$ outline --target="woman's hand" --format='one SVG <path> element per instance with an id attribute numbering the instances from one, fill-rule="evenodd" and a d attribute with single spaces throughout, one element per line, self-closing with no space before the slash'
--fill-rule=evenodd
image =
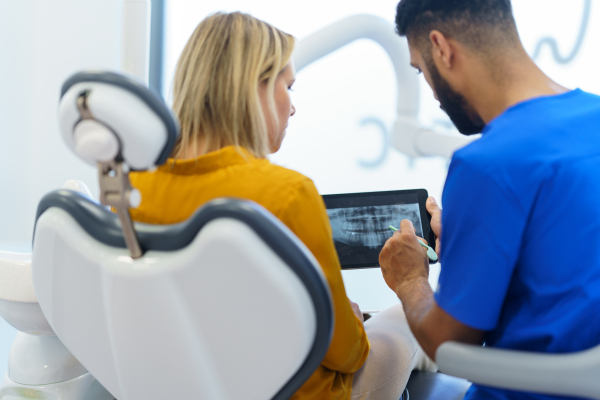
<path id="1" fill-rule="evenodd" d="M 360 309 L 358 304 L 353 302 L 350 300 L 349 300 L 353 311 L 354 313 L 361 322 L 362 323 L 364 323 L 364 317 L 362 312 Z"/>

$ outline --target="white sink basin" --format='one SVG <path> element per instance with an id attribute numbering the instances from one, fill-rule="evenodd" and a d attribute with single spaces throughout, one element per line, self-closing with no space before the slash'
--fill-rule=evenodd
<path id="1" fill-rule="evenodd" d="M 31 253 L 20 253 L 4 252 L 0 251 L 0 316 L 19 331 L 34 335 L 55 335 L 48 323 L 41 310 L 34 292 L 31 270 Z"/>

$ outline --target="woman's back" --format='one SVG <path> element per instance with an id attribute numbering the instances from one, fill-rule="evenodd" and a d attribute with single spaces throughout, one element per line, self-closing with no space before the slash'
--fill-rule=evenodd
<path id="1" fill-rule="evenodd" d="M 131 210 L 132 218 L 137 221 L 156 224 L 168 224 L 180 222 L 188 218 L 203 204 L 213 199 L 223 197 L 235 197 L 251 200 L 263 206 L 289 227 L 310 250 L 321 266 L 329 283 L 333 299 L 335 318 L 334 332 L 330 348 L 319 368 L 295 395 L 293 399 L 348 399 L 351 392 L 353 373 L 361 367 L 369 353 L 369 344 L 361 322 L 354 314 L 345 293 L 338 260 L 333 243 L 330 226 L 322 199 L 311 180 L 296 172 L 272 164 L 266 159 L 255 158 L 243 149 L 229 146 L 190 160 L 171 160 L 154 172 L 131 173 L 132 185 L 142 192 L 142 204 L 137 210 Z M 257 311 L 257 323 L 261 322 Z"/>
<path id="2" fill-rule="evenodd" d="M 266 159 L 257 159 L 241 148 L 236 149 L 231 145 L 220 150 L 209 153 L 195 159 L 179 160 L 172 159 L 152 173 L 131 173 L 132 185 L 142 191 L 144 201 L 139 208 L 131 211 L 133 218 L 141 222 L 161 224 L 170 224 L 180 222 L 186 219 L 200 206 L 210 200 L 221 197 L 236 197 L 254 201 L 266 208 L 277 217 L 281 217 L 286 205 L 286 201 L 308 178 L 298 173 L 272 164 Z M 163 207 L 170 203 L 173 207 Z"/>

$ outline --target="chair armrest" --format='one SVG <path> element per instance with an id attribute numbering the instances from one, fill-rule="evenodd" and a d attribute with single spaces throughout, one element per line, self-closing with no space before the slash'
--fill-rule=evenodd
<path id="1" fill-rule="evenodd" d="M 555 395 L 576 396 L 600 399 L 600 346 L 587 350 L 575 353 L 563 354 L 555 354 L 537 353 L 490 348 L 451 342 L 446 342 L 439 347 L 436 353 L 436 362 L 443 373 L 467 379 L 477 384 L 511 390 L 525 391 Z"/>

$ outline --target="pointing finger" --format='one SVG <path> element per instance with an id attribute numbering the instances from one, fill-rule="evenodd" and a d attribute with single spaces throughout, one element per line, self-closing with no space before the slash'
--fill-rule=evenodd
<path id="1" fill-rule="evenodd" d="M 402 233 L 411 233 L 414 235 L 416 231 L 411 221 L 407 219 L 405 219 L 401 221 L 400 226 L 401 229 L 400 229 Z"/>

